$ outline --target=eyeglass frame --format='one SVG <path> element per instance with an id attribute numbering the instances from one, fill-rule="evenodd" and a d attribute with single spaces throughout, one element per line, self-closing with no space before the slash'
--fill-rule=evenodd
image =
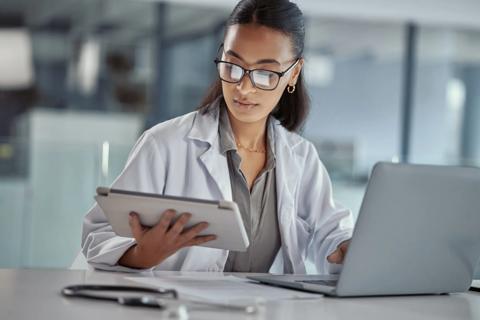
<path id="1" fill-rule="evenodd" d="M 277 88 L 281 78 L 287 73 L 300 61 L 301 57 L 297 57 L 292 65 L 290 65 L 287 69 L 282 72 L 264 69 L 247 69 L 235 63 L 222 60 L 217 58 L 213 61 L 217 67 L 217 71 L 221 80 L 230 83 L 240 83 L 247 73 L 250 81 L 255 88 L 266 91 L 272 91 Z M 270 89 L 264 89 L 256 86 L 255 82 L 251 77 L 250 73 L 254 71 L 260 71 L 264 71 L 271 72 L 277 74 L 279 78 L 278 79 L 277 83 L 274 88 Z M 218 63 L 225 63 L 237 66 L 241 69 L 243 73 L 239 80 L 234 82 L 225 80 L 221 77 L 218 68 Z M 219 48 L 217 52 L 217 56 L 221 49 L 223 50 L 223 42 Z"/>

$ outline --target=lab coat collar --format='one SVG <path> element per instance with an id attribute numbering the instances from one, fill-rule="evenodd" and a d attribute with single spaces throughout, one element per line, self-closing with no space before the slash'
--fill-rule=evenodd
<path id="1" fill-rule="evenodd" d="M 188 138 L 200 141 L 207 142 L 210 146 L 214 145 L 218 138 L 218 131 L 220 103 L 223 101 L 223 96 L 219 96 L 214 102 L 203 111 L 198 111 L 195 116 L 192 127 L 189 132 L 187 136 Z"/>
<path id="2" fill-rule="evenodd" d="M 217 142 L 218 136 L 218 130 L 220 110 L 220 104 L 223 103 L 223 96 L 219 96 L 205 111 L 199 111 L 196 115 L 191 128 L 187 136 L 188 138 L 205 142 L 212 146 Z M 271 120 L 273 124 L 275 132 L 276 142 L 275 148 L 279 147 L 288 149 L 290 153 L 293 152 L 295 147 L 301 142 L 301 138 L 296 135 L 288 134 L 287 130 L 283 127 L 278 119 L 272 118 Z"/>

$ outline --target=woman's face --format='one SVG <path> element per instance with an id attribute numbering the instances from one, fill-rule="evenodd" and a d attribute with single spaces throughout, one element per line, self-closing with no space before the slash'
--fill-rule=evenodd
<path id="1" fill-rule="evenodd" d="M 238 24 L 228 27 L 224 41 L 223 53 L 220 59 L 229 62 L 239 65 L 246 69 L 261 69 L 282 72 L 292 65 L 296 60 L 291 41 L 287 35 L 273 29 L 255 24 Z M 222 91 L 228 109 L 231 115 L 238 121 L 246 123 L 254 123 L 265 120 L 278 103 L 287 85 L 295 85 L 303 63 L 301 59 L 290 71 L 280 78 L 278 85 L 273 91 L 267 91 L 254 87 L 249 77 L 245 75 L 239 83 L 231 83 L 222 81 Z"/>

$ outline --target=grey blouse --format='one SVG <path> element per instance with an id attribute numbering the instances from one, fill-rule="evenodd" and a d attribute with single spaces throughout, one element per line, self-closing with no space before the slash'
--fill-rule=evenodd
<path id="1" fill-rule="evenodd" d="M 220 150 L 227 158 L 231 183 L 233 200 L 237 203 L 250 241 L 250 245 L 246 252 L 236 252 L 230 251 L 224 270 L 226 272 L 268 272 L 281 245 L 277 215 L 276 200 L 274 130 L 272 122 L 268 120 L 267 129 L 267 160 L 265 166 L 255 180 L 250 191 L 245 177 L 240 168 L 242 159 L 238 153 L 233 133 L 225 106 L 220 105 L 219 137 L 220 141 Z"/>

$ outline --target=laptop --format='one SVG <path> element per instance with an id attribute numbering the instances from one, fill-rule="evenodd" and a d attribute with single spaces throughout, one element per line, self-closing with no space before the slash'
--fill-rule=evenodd
<path id="1" fill-rule="evenodd" d="M 472 282 L 475 267 L 480 255 L 480 168 L 384 163 L 377 163 L 374 167 L 364 197 L 349 248 L 340 275 L 281 275 L 249 276 L 248 278 L 262 283 L 335 296 L 411 295 L 416 294 L 441 294 L 466 291 Z"/>

